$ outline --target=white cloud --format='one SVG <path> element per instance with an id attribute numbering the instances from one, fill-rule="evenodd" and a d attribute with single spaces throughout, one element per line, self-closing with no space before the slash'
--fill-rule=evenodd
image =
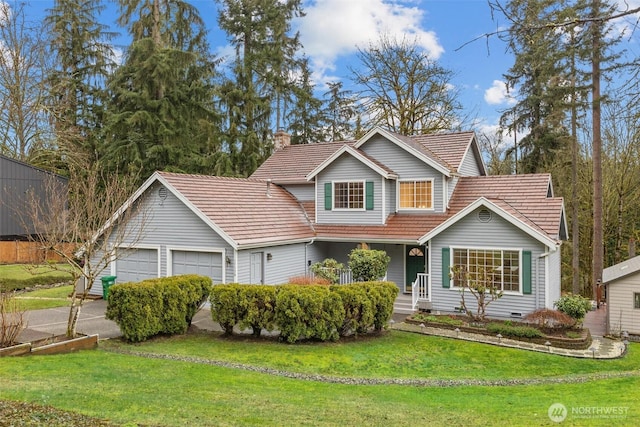
<path id="1" fill-rule="evenodd" d="M 375 42 L 382 33 L 400 39 L 406 36 L 417 41 L 433 59 L 437 59 L 445 52 L 434 31 L 426 31 L 420 27 L 425 11 L 411 5 L 412 1 L 368 0 L 314 0 L 304 6 L 306 16 L 296 21 L 296 28 L 299 32 L 305 53 L 310 57 L 316 79 L 322 80 L 331 79 L 327 75 L 336 70 L 335 64 L 339 57 L 353 54 L 359 47 L 364 48 L 371 42 Z"/>
<path id="2" fill-rule="evenodd" d="M 485 91 L 484 100 L 490 105 L 497 105 L 507 103 L 505 104 L 511 105 L 515 104 L 516 100 L 507 93 L 506 83 L 500 80 L 494 80 L 493 84 L 490 88 Z"/>

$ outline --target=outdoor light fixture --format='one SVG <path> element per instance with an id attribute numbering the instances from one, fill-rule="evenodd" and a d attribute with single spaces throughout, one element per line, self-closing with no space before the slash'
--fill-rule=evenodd
<path id="1" fill-rule="evenodd" d="M 225 261 L 228 267 L 231 263 L 231 259 L 227 256 L 226 255 Z"/>
<path id="2" fill-rule="evenodd" d="M 273 253 L 267 253 L 267 261 L 271 261 L 273 257 L 272 254 Z"/>

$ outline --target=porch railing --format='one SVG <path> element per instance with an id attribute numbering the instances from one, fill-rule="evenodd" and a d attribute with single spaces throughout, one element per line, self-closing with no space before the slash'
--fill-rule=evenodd
<path id="1" fill-rule="evenodd" d="M 327 270 L 333 275 L 337 275 L 338 279 L 338 284 L 346 284 L 353 283 L 352 273 L 350 269 L 346 268 L 347 269 L 335 269 L 323 268 L 323 270 Z M 315 276 L 313 272 L 309 269 L 309 275 L 313 277 Z"/>
<path id="2" fill-rule="evenodd" d="M 423 301 L 430 301 L 429 288 L 429 274 L 425 273 L 418 273 L 416 279 L 412 284 L 412 307 L 414 310 L 417 308 L 418 302 Z"/>

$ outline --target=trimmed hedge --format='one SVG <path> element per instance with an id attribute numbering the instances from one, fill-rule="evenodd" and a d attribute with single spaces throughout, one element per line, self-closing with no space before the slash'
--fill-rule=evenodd
<path id="1" fill-rule="evenodd" d="M 178 334 L 185 333 L 195 314 L 208 297 L 211 289 L 211 279 L 205 276 L 191 275 L 183 275 L 147 280 L 137 283 L 133 282 L 117 284 L 110 287 L 106 314 L 107 318 L 114 321 L 118 324 L 125 339 L 132 342 L 139 342 L 159 334 Z"/>
<path id="2" fill-rule="evenodd" d="M 541 331 L 536 328 L 527 326 L 513 326 L 505 324 L 499 323 L 489 323 L 486 327 L 487 331 L 494 334 L 500 334 L 506 337 L 531 338 L 541 338 L 545 336 Z"/>
<path id="3" fill-rule="evenodd" d="M 389 320 L 393 312 L 393 304 L 399 291 L 396 285 L 390 282 L 364 282 L 354 284 L 333 286 L 311 285 L 301 286 L 292 284 L 275 286 L 232 284 L 214 286 L 211 293 L 211 305 L 212 319 L 220 324 L 225 333 L 231 334 L 235 325 L 243 329 L 251 327 L 254 335 L 259 336 L 262 329 L 280 331 L 280 339 L 292 343 L 301 339 L 336 340 L 341 336 L 364 333 L 373 329 L 380 331 Z"/>

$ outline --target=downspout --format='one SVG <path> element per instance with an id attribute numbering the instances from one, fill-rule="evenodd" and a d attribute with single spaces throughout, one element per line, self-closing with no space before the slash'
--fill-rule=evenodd
<path id="1" fill-rule="evenodd" d="M 234 282 L 232 283 L 238 283 L 238 264 L 239 266 L 238 257 L 238 251 L 235 247 L 234 250 Z"/>
<path id="2" fill-rule="evenodd" d="M 305 244 L 304 257 L 304 262 L 305 276 L 308 274 L 309 270 L 309 266 L 308 253 L 307 248 L 315 242 L 315 238 L 314 238 L 309 241 L 309 242 Z"/>
<path id="3" fill-rule="evenodd" d="M 544 264 L 545 270 L 544 274 L 545 276 L 544 282 L 545 292 L 545 307 L 549 307 L 549 292 L 550 290 L 548 285 L 549 283 L 549 266 L 548 257 L 551 253 L 551 248 L 546 252 L 541 254 L 536 260 L 536 310 L 540 308 L 539 305 L 539 295 L 540 289 L 538 275 L 538 260 L 544 258 L 545 266 Z"/>

